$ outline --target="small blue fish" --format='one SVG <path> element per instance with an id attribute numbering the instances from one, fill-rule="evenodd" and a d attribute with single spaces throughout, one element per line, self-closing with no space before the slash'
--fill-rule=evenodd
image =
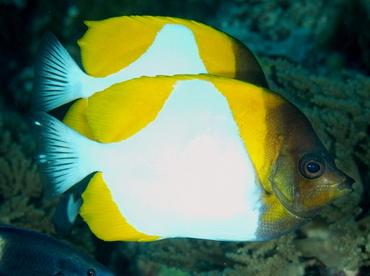
<path id="1" fill-rule="evenodd" d="M 34 276 L 51 275 L 80 276 L 115 276 L 111 271 L 96 261 L 69 245 L 63 242 L 40 233 L 11 226 L 0 226 L 0 254 L 1 258 L 0 265 L 0 276 Z"/>

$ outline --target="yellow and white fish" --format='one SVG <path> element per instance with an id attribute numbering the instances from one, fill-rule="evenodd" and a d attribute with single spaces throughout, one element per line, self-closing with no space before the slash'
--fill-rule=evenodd
<path id="1" fill-rule="evenodd" d="M 46 184 L 45 194 L 50 198 L 56 197 L 90 174 L 94 174 L 82 195 L 83 202 L 79 212 L 96 236 L 107 241 L 150 241 L 164 238 L 185 237 L 229 241 L 260 241 L 275 238 L 295 229 L 310 220 L 325 206 L 337 198 L 350 193 L 353 180 L 337 168 L 332 157 L 323 146 L 306 117 L 294 106 L 283 98 L 267 89 L 237 80 L 204 74 L 200 75 L 189 75 L 142 77 L 115 84 L 104 90 L 91 96 L 83 111 L 96 141 L 87 138 L 46 113 L 40 112 L 36 114 L 40 165 L 43 179 Z"/>
<path id="2" fill-rule="evenodd" d="M 209 26 L 189 20 L 168 17 L 138 16 L 124 16 L 98 21 L 89 21 L 85 22 L 89 29 L 78 43 L 81 49 L 82 63 L 86 74 L 82 71 L 56 38 L 50 33 L 45 33 L 35 66 L 34 103 L 35 110 L 42 111 L 48 111 L 78 98 L 87 98 L 96 92 L 101 91 L 116 83 L 143 76 L 208 73 L 225 77 L 238 79 L 258 85 L 267 87 L 267 83 L 261 67 L 254 56 L 244 44 L 230 36 Z"/>

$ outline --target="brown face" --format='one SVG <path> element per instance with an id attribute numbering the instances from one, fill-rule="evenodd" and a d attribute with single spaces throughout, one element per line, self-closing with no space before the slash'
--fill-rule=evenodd
<path id="1" fill-rule="evenodd" d="M 322 208 L 341 196 L 352 192 L 351 184 L 355 181 L 349 177 L 337 168 L 332 157 L 322 144 L 306 117 L 296 108 L 290 104 L 286 103 L 278 107 L 274 112 L 278 113 L 281 119 L 280 130 L 276 132 L 283 138 L 282 144 L 273 169 L 270 176 L 270 180 L 273 191 L 280 202 L 290 213 L 302 218 L 311 218 Z"/>

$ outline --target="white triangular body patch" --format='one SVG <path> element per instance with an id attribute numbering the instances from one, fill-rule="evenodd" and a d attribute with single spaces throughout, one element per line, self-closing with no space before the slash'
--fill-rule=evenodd
<path id="1" fill-rule="evenodd" d="M 138 133 L 124 141 L 114 144 L 106 144 L 107 155 L 105 165 L 103 176 L 122 214 L 137 230 L 146 234 L 168 237 L 190 237 L 223 240 L 251 240 L 255 238 L 255 232 L 258 226 L 261 190 L 256 172 L 239 134 L 238 128 L 235 122 L 226 99 L 210 82 L 199 80 L 187 80 L 178 82 L 156 119 Z"/>
<path id="2" fill-rule="evenodd" d="M 83 84 L 85 98 L 98 91 L 104 90 L 114 84 L 142 76 L 172 75 L 181 74 L 191 74 L 208 73 L 199 55 L 199 50 L 194 35 L 191 30 L 184 26 L 176 24 L 166 24 L 158 33 L 153 43 L 141 57 L 127 67 L 116 73 L 103 78 L 86 78 Z"/>

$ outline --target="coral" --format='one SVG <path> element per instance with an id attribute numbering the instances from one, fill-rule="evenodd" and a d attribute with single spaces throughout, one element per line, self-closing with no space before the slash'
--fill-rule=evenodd
<path id="1" fill-rule="evenodd" d="M 185 271 L 196 271 L 200 272 L 205 271 L 219 270 L 236 264 L 237 262 L 226 256 L 226 252 L 232 252 L 238 249 L 239 244 L 235 243 L 221 242 L 204 240 L 188 239 L 173 239 L 160 241 L 150 244 L 146 250 L 147 254 L 150 255 L 150 259 L 166 264 L 167 266 L 180 268 Z"/>
<path id="2" fill-rule="evenodd" d="M 19 227 L 44 233 L 50 235 L 55 235 L 54 227 L 51 223 L 51 217 L 54 212 L 55 206 L 58 200 L 48 201 L 43 198 L 42 187 L 37 170 L 37 165 L 32 157 L 35 152 L 35 143 L 29 125 L 25 123 L 25 120 L 16 113 L 11 111 L 3 111 L 0 115 L 0 148 L 0 223 Z M 77 247 L 81 250 L 93 256 L 95 251 L 95 246 L 92 240 L 92 235 L 88 228 L 82 225 L 77 227 L 66 241 Z"/>
<path id="3" fill-rule="evenodd" d="M 255 54 L 263 56 L 279 56 L 312 68 L 325 71 L 329 68 L 332 70 L 339 71 L 344 68 L 355 68 L 370 72 L 369 59 L 369 44 L 370 38 L 369 34 L 370 6 L 367 0 L 356 0 L 352 1 L 340 0 L 321 1 L 317 0 L 312 1 L 304 0 L 297 1 L 291 0 L 241 1 L 236 0 L 232 1 L 223 1 L 216 18 L 209 20 L 209 23 L 236 37 L 248 45 Z"/>
<path id="4" fill-rule="evenodd" d="M 295 232 L 269 242 L 230 243 L 185 239 L 164 240 L 147 244 L 129 243 L 119 243 L 116 250 L 114 244 L 98 243 L 84 224 L 77 226 L 67 241 L 91 255 L 102 257 L 120 275 L 230 275 L 335 275 L 364 270 L 364 266 L 370 266 L 370 222 L 368 197 L 370 189 L 370 78 L 356 72 L 352 68 L 369 71 L 369 2 L 364 0 L 347 1 L 343 0 L 319 1 L 297 0 L 201 1 L 188 0 L 179 5 L 164 1 L 104 1 L 69 1 L 55 2 L 40 0 L 36 2 L 1 0 L 0 18 L 4 35 L 0 46 L 2 69 L 0 73 L 0 111 L 0 216 L 0 222 L 55 235 L 50 219 L 57 201 L 45 201 L 42 196 L 42 187 L 36 171 L 37 167 L 32 157 L 35 152 L 33 140 L 25 120 L 13 111 L 5 111 L 5 105 L 22 114 L 26 114 L 30 106 L 32 70 L 31 66 L 43 32 L 47 29 L 56 33 L 73 57 L 78 61 L 78 49 L 75 42 L 85 30 L 82 20 L 96 20 L 124 14 L 166 14 L 196 19 L 213 25 L 235 36 L 241 40 L 260 56 L 271 88 L 297 105 L 308 117 L 327 148 L 333 153 L 339 166 L 357 181 L 354 193 L 336 201 L 325 209 L 311 222 Z M 212 17 L 218 7 L 217 17 Z"/>
<path id="5" fill-rule="evenodd" d="M 32 137 L 29 132 L 26 126 L 18 115 L 9 113 L 7 114 L 3 113 L 1 117 L 1 123 L 0 127 L 3 134 L 0 138 L 0 192 L 1 196 L 0 215 L 0 219 L 1 223 L 13 225 L 38 231 L 48 233 L 52 233 L 52 227 L 49 221 L 50 214 L 54 203 L 42 201 L 41 184 L 36 170 L 37 168 L 29 154 L 35 147 L 28 141 L 32 141 Z M 11 120 L 14 129 L 17 125 L 17 132 L 11 131 L 8 126 Z"/>
<path id="6" fill-rule="evenodd" d="M 257 242 L 245 243 L 245 245 L 234 253 L 229 253 L 225 255 L 233 260 L 238 262 L 240 264 L 235 265 L 233 269 L 229 269 L 225 270 L 224 275 L 230 276 L 245 275 L 254 275 L 258 276 L 269 275 L 303 275 L 304 271 L 304 263 L 299 262 L 300 252 L 295 249 L 294 242 L 295 233 L 291 233 L 277 239 L 267 242 Z"/>
<path id="7" fill-rule="evenodd" d="M 303 275 L 305 264 L 299 262 L 300 253 L 295 249 L 294 242 L 295 233 L 289 234 L 268 242 L 261 242 L 237 243 L 187 239 L 174 239 L 155 242 L 151 244 L 142 246 L 143 253 L 141 260 L 152 267 L 155 272 L 161 269 L 153 264 L 160 263 L 170 267 L 175 267 L 189 273 L 189 275 L 226 275 L 230 276 L 243 275 Z M 278 270 L 280 274 L 275 274 Z"/>

